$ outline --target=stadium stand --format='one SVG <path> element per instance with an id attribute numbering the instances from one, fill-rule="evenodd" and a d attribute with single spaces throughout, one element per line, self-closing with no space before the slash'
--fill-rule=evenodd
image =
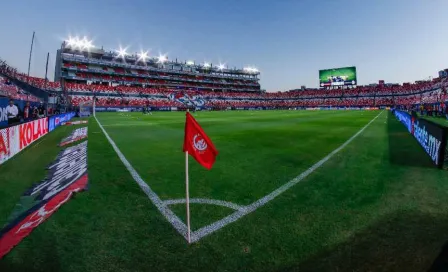
<path id="1" fill-rule="evenodd" d="M 9 98 L 34 102 L 39 102 L 40 100 L 36 97 L 27 93 L 12 83 L 7 79 L 3 77 L 0 76 L 0 96 L 4 96 Z"/>
<path id="2" fill-rule="evenodd" d="M 278 93 L 250 92 L 225 92 L 190 90 L 182 90 L 165 87 L 147 87 L 118 85 L 114 86 L 80 83 L 66 83 L 66 90 L 72 100 L 72 104 L 76 106 L 80 102 L 92 100 L 96 94 L 98 105 L 125 106 L 144 106 L 149 105 L 155 107 L 181 107 L 185 105 L 185 101 L 192 102 L 199 99 L 204 101 L 203 106 L 217 109 L 251 107 L 272 107 L 279 108 L 302 107 L 370 107 L 435 103 L 446 101 L 448 97 L 446 92 L 447 82 L 437 82 L 433 83 L 422 83 L 376 87 L 378 86 L 362 86 L 345 90 L 318 90 L 312 89 L 300 90 Z M 0 89 L 4 95 L 24 99 L 25 94 L 19 89 L 12 85 L 8 85 L 5 78 L 0 79 Z M 44 79 L 40 79 L 33 77 L 28 79 L 24 74 L 18 74 L 17 79 L 26 82 L 31 82 L 37 87 L 42 87 Z M 49 86 L 54 90 L 61 90 L 59 82 L 50 82 Z"/>
<path id="3" fill-rule="evenodd" d="M 81 103 L 95 99 L 98 106 L 157 107 L 203 107 L 216 110 L 251 108 L 300 108 L 323 107 L 377 107 L 398 106 L 411 107 L 421 104 L 432 104 L 445 102 L 448 98 L 446 90 L 448 83 L 445 78 L 440 78 L 412 83 L 396 84 L 373 84 L 366 86 L 353 86 L 343 89 L 339 88 L 327 89 L 299 89 L 286 92 L 268 92 L 261 90 L 258 77 L 260 73 L 255 68 L 231 69 L 209 64 L 197 64 L 189 62 L 168 61 L 166 57 L 152 58 L 126 54 L 122 52 L 107 52 L 102 49 L 92 48 L 87 53 L 72 47 L 69 41 L 65 41 L 57 53 L 54 82 L 36 77 L 30 77 L 8 66 L 0 66 L 0 73 L 13 79 L 57 96 L 68 98 L 72 105 L 77 106 Z M 0 94 L 19 99 L 28 99 L 26 92 L 10 83 L 7 78 L 0 78 Z"/>

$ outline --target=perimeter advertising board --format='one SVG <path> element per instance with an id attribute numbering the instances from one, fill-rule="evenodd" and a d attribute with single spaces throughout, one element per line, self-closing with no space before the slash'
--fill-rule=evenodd
<path id="1" fill-rule="evenodd" d="M 441 168 L 444 164 L 445 160 L 445 156 L 447 141 L 447 128 L 444 127 L 424 119 L 415 116 L 411 116 L 409 113 L 397 110 L 394 110 L 394 114 L 400 122 L 404 124 L 408 130 L 422 147 L 431 159 L 435 165 Z"/>
<path id="2" fill-rule="evenodd" d="M 6 128 L 0 130 L 0 164 L 2 164 L 27 147 L 40 138 L 48 133 L 48 118 L 42 118 L 37 120 L 32 121 L 15 126 Z"/>

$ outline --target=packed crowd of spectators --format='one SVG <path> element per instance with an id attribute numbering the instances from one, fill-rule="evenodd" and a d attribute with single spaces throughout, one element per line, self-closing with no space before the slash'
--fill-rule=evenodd
<path id="1" fill-rule="evenodd" d="M 140 106 L 149 105 L 159 107 L 181 107 L 190 101 L 194 106 L 195 100 L 200 99 L 204 102 L 204 106 L 219 108 L 236 107 L 310 107 L 327 106 L 336 107 L 354 107 L 359 106 L 368 107 L 436 103 L 444 101 L 448 98 L 446 90 L 448 86 L 448 80 L 437 78 L 430 81 L 420 81 L 415 83 L 393 84 L 379 84 L 342 89 L 307 89 L 293 90 L 286 92 L 255 92 L 199 90 L 195 87 L 187 87 L 183 89 L 171 88 L 164 86 L 155 86 L 151 83 L 160 83 L 159 80 L 142 79 L 147 86 L 128 86 L 116 84 L 92 84 L 70 83 L 65 84 L 66 91 L 70 94 L 70 102 L 74 105 L 93 99 L 94 94 L 97 98 L 97 105 L 124 106 Z M 56 91 L 62 90 L 59 82 L 50 82 L 45 79 L 27 76 L 6 65 L 0 65 L 0 72 L 9 76 L 38 88 Z M 4 95 L 20 99 L 30 99 L 24 97 L 25 93 L 16 87 L 8 85 L 7 79 L 0 79 L 0 95 L 3 90 Z M 187 101 L 176 99 L 179 97 L 184 97 Z M 108 78 L 113 75 L 103 75 Z"/>
<path id="2" fill-rule="evenodd" d="M 0 96 L 8 97 L 9 98 L 13 99 L 30 101 L 34 102 L 38 102 L 39 100 L 38 98 L 27 93 L 19 88 L 15 85 L 10 82 L 9 81 L 9 80 L 5 78 L 0 76 Z"/>
<path id="3" fill-rule="evenodd" d="M 309 89 L 278 93 L 220 92 L 189 90 L 180 90 L 165 88 L 145 88 L 141 87 L 93 85 L 79 84 L 66 84 L 72 95 L 72 103 L 78 106 L 80 101 L 93 100 L 91 93 L 100 94 L 109 94 L 114 97 L 98 96 L 97 105 L 126 106 L 142 106 L 149 105 L 157 107 L 181 107 L 185 101 L 180 102 L 175 98 L 182 97 L 194 104 L 195 99 L 202 99 L 207 107 L 219 108 L 264 107 L 290 108 L 295 107 L 317 107 L 321 106 L 328 107 L 371 107 L 401 105 L 408 105 L 422 103 L 435 103 L 444 101 L 448 98 L 446 90 L 448 82 L 438 81 L 432 84 L 427 82 L 412 84 L 385 86 L 364 86 L 342 90 L 341 89 L 333 90 Z"/>
<path id="4" fill-rule="evenodd" d="M 57 91 L 61 91 L 61 89 L 60 82 L 55 82 L 47 80 L 43 78 L 28 76 L 26 74 L 18 72 L 17 69 L 6 64 L 6 62 L 0 59 L 0 74 L 6 75 L 19 81 L 23 82 L 40 89 L 44 90 Z"/>
<path id="5" fill-rule="evenodd" d="M 394 96 L 403 95 L 409 95 L 423 92 L 442 87 L 442 84 L 431 84 L 431 82 L 426 82 L 422 83 L 385 86 L 361 86 L 344 90 L 340 89 L 331 90 L 321 89 L 315 89 L 295 90 L 287 92 L 282 92 L 272 93 L 268 92 L 264 93 L 256 92 L 238 92 L 195 90 L 184 89 L 182 92 L 191 96 L 195 95 L 199 95 L 206 99 L 219 98 L 228 99 L 232 98 L 237 99 L 257 99 L 264 100 L 281 99 L 314 98 L 318 97 L 327 98 L 366 97 Z M 130 94 L 144 94 L 165 96 L 171 93 L 179 91 L 178 89 L 167 88 L 163 87 L 113 86 L 104 85 L 68 83 L 66 87 L 68 91 L 74 93 L 78 92 L 87 93 L 100 93 L 111 94 L 115 93 Z"/>
<path id="6" fill-rule="evenodd" d="M 436 91 L 416 95 L 394 96 L 364 97 L 365 96 L 338 98 L 315 98 L 293 99 L 237 99 L 229 97 L 224 98 L 222 97 L 204 99 L 205 103 L 204 106 L 222 109 L 230 107 L 234 108 L 251 107 L 267 107 L 284 108 L 307 107 L 372 107 L 402 105 L 410 105 L 422 103 L 435 103 L 447 100 L 448 96 L 441 91 Z M 168 97 L 154 97 L 96 97 L 96 104 L 100 106 L 142 106 L 165 107 L 180 107 L 186 105 L 182 102 Z M 73 105 L 78 106 L 80 102 L 92 101 L 94 96 L 78 95 L 72 95 L 71 100 Z M 194 99 L 191 99 L 191 105 L 194 105 Z"/>

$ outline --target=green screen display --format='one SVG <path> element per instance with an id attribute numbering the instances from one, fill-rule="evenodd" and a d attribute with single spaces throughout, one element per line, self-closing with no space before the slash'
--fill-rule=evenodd
<path id="1" fill-rule="evenodd" d="M 351 85 L 357 85 L 356 67 L 345 67 L 343 68 L 337 68 L 333 69 L 319 70 L 319 75 L 320 87 L 336 86 Z"/>

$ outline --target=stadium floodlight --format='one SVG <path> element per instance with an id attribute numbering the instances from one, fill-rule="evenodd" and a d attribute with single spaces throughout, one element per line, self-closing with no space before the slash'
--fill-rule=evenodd
<path id="1" fill-rule="evenodd" d="M 67 45 L 67 46 L 72 47 L 76 46 L 77 42 L 77 39 L 70 36 L 69 37 L 67 41 L 66 39 Z"/>
<path id="2" fill-rule="evenodd" d="M 223 64 L 219 64 L 218 67 L 219 70 L 221 70 L 225 69 L 225 65 Z"/>
<path id="3" fill-rule="evenodd" d="M 74 48 L 80 48 L 82 45 L 82 40 L 78 39 L 80 38 L 78 37 L 71 38 L 70 36 L 69 42 L 70 46 Z"/>
<path id="4" fill-rule="evenodd" d="M 138 61 L 142 61 L 145 62 L 148 57 L 148 51 L 145 52 L 141 51 L 138 55 L 139 59 L 138 57 Z"/>
<path id="5" fill-rule="evenodd" d="M 208 68 L 211 66 L 210 63 L 204 62 L 203 67 Z"/>
<path id="6" fill-rule="evenodd" d="M 118 56 L 119 57 L 123 58 L 129 54 L 126 52 L 126 48 L 121 48 L 121 46 L 119 50 L 117 50 Z"/>
<path id="7" fill-rule="evenodd" d="M 258 69 L 251 67 L 247 67 L 243 68 L 243 70 L 249 73 L 257 73 L 258 71 Z"/>
<path id="8" fill-rule="evenodd" d="M 159 55 L 158 60 L 158 62 L 163 64 L 163 63 L 167 61 L 168 59 L 166 55 Z"/>
<path id="9" fill-rule="evenodd" d="M 186 64 L 192 66 L 190 65 L 194 65 L 194 61 L 187 61 Z"/>
<path id="10" fill-rule="evenodd" d="M 74 46 L 72 47 L 76 48 L 81 49 L 83 48 L 83 39 L 82 41 L 79 37 L 75 37 L 74 40 Z"/>
<path id="11" fill-rule="evenodd" d="M 84 36 L 83 40 L 81 41 L 82 43 L 81 45 L 83 49 L 85 49 L 89 50 L 95 46 L 93 45 L 91 40 L 90 42 L 87 38 L 87 37 Z"/>
<path id="12" fill-rule="evenodd" d="M 68 40 L 66 40 L 68 46 L 75 49 L 86 50 L 84 49 L 89 50 L 94 47 L 93 42 L 94 41 L 88 40 L 88 38 L 84 36 L 83 39 L 80 39 L 77 35 L 76 37 L 72 37 L 70 36 Z"/>

